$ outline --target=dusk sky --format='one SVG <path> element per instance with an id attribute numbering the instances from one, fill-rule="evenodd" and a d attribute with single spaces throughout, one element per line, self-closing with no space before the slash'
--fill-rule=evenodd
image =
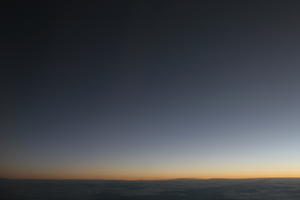
<path id="1" fill-rule="evenodd" d="M 3 57 L 1 73 L 1 84 L 0 176 L 8 178 L 85 179 L 147 179 L 204 178 L 300 177 L 300 13 L 300 3 L 252 1 L 141 1 L 84 1 L 40 3 L 32 5 L 22 2 L 16 7 L 12 6 L 4 12 L 5 20 L 3 27 L 5 37 L 0 47 Z"/>

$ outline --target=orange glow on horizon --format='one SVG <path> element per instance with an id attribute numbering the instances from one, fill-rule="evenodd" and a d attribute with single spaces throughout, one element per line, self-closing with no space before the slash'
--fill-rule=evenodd
<path id="1" fill-rule="evenodd" d="M 168 174 L 160 173 L 147 173 L 125 174 L 127 173 L 121 174 L 114 173 L 103 175 L 99 175 L 99 173 L 85 173 L 87 174 L 79 173 L 33 173 L 0 173 L 0 177 L 15 179 L 50 179 L 55 180 L 53 179 L 88 180 L 165 180 L 185 178 L 196 179 L 210 179 L 214 178 L 227 179 L 232 179 L 265 178 L 300 178 L 300 170 L 275 172 L 269 171 L 255 171 L 246 173 L 225 173 L 227 172 L 219 173 L 166 173 Z"/>
<path id="2" fill-rule="evenodd" d="M 23 167 L 20 165 L 17 167 L 10 166 L 0 168 L 0 177 L 18 179 L 65 179 L 106 180 L 165 180 L 181 178 L 201 179 L 220 178 L 231 179 L 254 178 L 300 178 L 300 163 L 283 163 L 280 165 L 262 164 L 258 165 L 236 164 L 230 163 L 230 164 L 199 166 L 201 165 L 181 165 L 173 163 L 168 165 L 136 166 L 135 165 L 129 166 L 124 165 L 122 166 L 111 165 L 104 167 L 96 164 L 92 165 L 84 165 L 57 167 L 55 168 L 51 166 L 39 167 Z"/>

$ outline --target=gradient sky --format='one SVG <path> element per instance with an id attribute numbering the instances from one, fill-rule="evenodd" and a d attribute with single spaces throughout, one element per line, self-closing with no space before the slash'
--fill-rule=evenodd
<path id="1" fill-rule="evenodd" d="M 10 7 L 5 13 L 7 19 L 3 28 L 6 36 L 0 51 L 3 55 L 1 112 L 0 155 L 0 176 L 14 178 L 134 179 L 202 178 L 281 177 L 300 177 L 300 56 L 300 26 L 299 4 L 255 2 L 207 1 L 146 1 L 112 1 L 92 3 L 74 1 L 68 5 L 53 1 L 48 4 L 43 3 L 32 5 L 25 3 Z"/>

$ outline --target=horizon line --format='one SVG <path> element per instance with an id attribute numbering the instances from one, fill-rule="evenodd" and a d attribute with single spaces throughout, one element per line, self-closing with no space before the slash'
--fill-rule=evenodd
<path id="1" fill-rule="evenodd" d="M 77 178 L 12 178 L 0 177 L 0 180 L 40 180 L 59 181 L 69 181 L 67 180 L 74 181 L 167 181 L 186 180 L 245 180 L 264 179 L 300 179 L 300 175 L 298 178 L 298 176 L 296 177 L 253 177 L 229 178 L 224 178 L 220 177 L 216 178 L 217 177 L 211 178 L 188 178 L 190 177 L 184 178 L 180 178 L 160 179 L 115 179 L 93 179 L 89 178 L 85 179 Z"/>

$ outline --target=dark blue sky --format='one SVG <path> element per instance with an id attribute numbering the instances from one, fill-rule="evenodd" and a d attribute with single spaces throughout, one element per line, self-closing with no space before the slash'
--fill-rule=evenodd
<path id="1" fill-rule="evenodd" d="M 54 2 L 31 5 L 24 3 L 12 7 L 5 13 L 8 19 L 5 24 L 6 40 L 0 50 L 4 55 L 2 114 L 3 124 L 0 143 L 1 155 L 0 174 L 7 177 L 46 178 L 151 178 L 207 177 L 299 176 L 300 161 L 297 156 L 299 136 L 299 91 L 300 87 L 299 52 L 299 5 L 284 2 L 271 4 L 261 1 L 257 3 L 212 1 L 208 3 L 193 1 L 117 1 L 90 3 L 75 1 L 71 4 Z"/>

